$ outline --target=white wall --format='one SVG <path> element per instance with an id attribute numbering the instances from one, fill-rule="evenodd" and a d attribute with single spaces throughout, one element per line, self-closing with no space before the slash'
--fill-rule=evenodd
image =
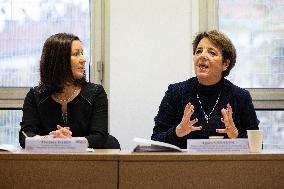
<path id="1" fill-rule="evenodd" d="M 136 144 L 131 141 L 135 137 L 141 137 L 150 139 L 154 123 L 154 118 L 157 113 L 159 105 L 169 84 L 185 80 L 189 77 L 192 72 L 191 67 L 192 67 L 191 44 L 192 39 L 191 34 L 191 1 L 187 0 L 110 0 L 110 56 L 110 94 L 109 98 L 110 112 L 110 133 L 118 138 L 121 144 L 122 149 L 132 149 Z"/>

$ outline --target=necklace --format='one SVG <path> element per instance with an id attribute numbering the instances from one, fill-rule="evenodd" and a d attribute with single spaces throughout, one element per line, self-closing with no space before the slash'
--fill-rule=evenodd
<path id="1" fill-rule="evenodd" d="M 68 120 L 68 115 L 67 111 L 64 113 L 62 113 L 63 123 L 66 124 L 67 124 Z"/>
<path id="2" fill-rule="evenodd" d="M 72 97 L 74 96 L 77 91 L 77 89 L 75 88 L 72 94 L 66 99 L 61 99 L 57 96 L 56 95 L 56 99 L 60 101 L 61 102 L 69 102 Z"/>
<path id="3" fill-rule="evenodd" d="M 215 109 L 217 104 L 218 104 L 221 93 L 222 92 L 220 92 L 214 106 L 213 107 L 211 111 L 208 115 L 205 113 L 205 109 L 203 107 L 199 96 L 197 92 L 197 98 L 200 105 L 202 111 L 205 117 L 206 122 L 208 123 L 210 119 L 211 114 L 213 113 Z"/>

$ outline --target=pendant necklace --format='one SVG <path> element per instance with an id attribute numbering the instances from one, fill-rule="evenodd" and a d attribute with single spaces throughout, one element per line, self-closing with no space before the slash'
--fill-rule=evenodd
<path id="1" fill-rule="evenodd" d="M 68 118 L 68 114 L 67 111 L 64 113 L 62 113 L 63 123 L 66 124 L 67 124 L 68 120 L 67 122 Z"/>
<path id="2" fill-rule="evenodd" d="M 205 109 L 203 107 L 199 96 L 197 92 L 197 98 L 200 105 L 202 111 L 204 115 L 205 119 L 207 123 L 207 125 L 210 119 L 211 114 L 212 114 L 215 109 L 217 104 L 218 104 L 220 98 L 221 92 L 220 92 L 214 106 L 213 107 L 211 111 L 208 115 L 205 113 Z"/>
<path id="3" fill-rule="evenodd" d="M 72 94 L 66 99 L 61 99 L 57 97 L 56 96 L 57 100 L 59 100 L 61 102 L 69 102 L 72 97 L 74 96 L 77 91 L 77 89 L 75 88 Z"/>
<path id="4" fill-rule="evenodd" d="M 61 99 L 57 97 L 56 97 L 58 101 L 60 101 L 62 103 L 68 103 L 72 97 L 76 94 L 77 90 L 76 87 L 73 92 L 69 97 L 65 99 Z M 65 113 L 62 113 L 62 117 L 64 125 L 65 124 L 67 124 L 68 120 L 68 116 L 67 109 Z"/>

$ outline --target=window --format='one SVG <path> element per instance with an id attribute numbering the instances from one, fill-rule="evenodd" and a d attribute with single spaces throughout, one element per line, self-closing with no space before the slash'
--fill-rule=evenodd
<path id="1" fill-rule="evenodd" d="M 92 56 L 90 48 L 94 48 L 90 43 L 92 30 L 91 25 L 92 18 L 91 14 L 93 7 L 97 6 L 96 11 L 101 9 L 101 0 L 90 1 L 88 0 L 0 0 L 0 82 L 0 143 L 8 143 L 18 145 L 18 135 L 19 125 L 22 115 L 21 107 L 25 96 L 30 87 L 38 85 L 39 77 L 39 63 L 42 47 L 45 40 L 51 35 L 60 32 L 73 33 L 78 36 L 82 40 L 84 47 L 84 53 L 87 59 L 86 70 L 87 80 L 90 80 L 90 72 L 92 65 L 90 61 Z M 100 53 L 92 58 L 100 59 Z M 97 46 L 100 46 L 100 41 L 97 40 Z M 92 34 L 95 39 L 95 34 Z"/>
<path id="2" fill-rule="evenodd" d="M 283 89 L 284 85 L 284 28 L 283 22 L 284 18 L 283 10 L 284 6 L 284 0 L 266 1 L 259 1 L 249 0 L 245 1 L 229 0 L 219 0 L 219 18 L 219 29 L 228 35 L 235 45 L 237 50 L 237 62 L 235 67 L 230 74 L 228 79 L 244 88 L 249 88 L 253 98 L 254 103 L 260 123 L 260 128 L 264 130 L 264 145 L 267 149 L 280 148 L 284 148 L 284 127 L 283 123 L 284 111 L 283 97 L 284 91 Z"/>
<path id="3" fill-rule="evenodd" d="M 89 2 L 86 0 L 72 0 L 68 1 L 64 0 L 4 0 L 0 6 L 1 11 L 0 30 L 0 46 L 1 50 L 0 55 L 0 86 L 5 87 L 30 87 L 38 84 L 39 76 L 39 61 L 42 48 L 44 41 L 51 35 L 60 32 L 73 33 L 79 36 L 84 45 L 84 50 L 87 57 L 89 52 L 90 28 L 90 19 Z"/>
<path id="4" fill-rule="evenodd" d="M 283 10 L 284 6 L 284 0 L 268 1 L 253 1 L 255 0 L 242 1 L 220 0 L 219 3 L 219 28 L 227 34 L 231 38 L 237 49 L 238 53 L 238 58 L 236 66 L 233 70 L 229 77 L 231 81 L 237 82 L 241 87 L 250 88 L 284 88 L 284 23 L 283 25 L 284 16 Z"/>
<path id="5" fill-rule="evenodd" d="M 263 143 L 264 145 L 264 149 L 284 149 L 283 141 L 284 135 L 284 116 L 283 118 L 284 112 L 282 111 L 272 111 L 258 110 L 256 112 L 260 122 L 260 127 L 263 131 L 264 135 Z"/>
<path id="6" fill-rule="evenodd" d="M 18 141 L 19 123 L 21 119 L 22 115 L 22 111 L 16 110 L 0 110 L 0 144 L 6 143 L 10 144 L 14 144 L 17 145 Z"/>

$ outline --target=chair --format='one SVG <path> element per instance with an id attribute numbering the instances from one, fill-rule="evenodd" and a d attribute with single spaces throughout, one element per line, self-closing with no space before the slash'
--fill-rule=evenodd
<path id="1" fill-rule="evenodd" d="M 120 144 L 119 142 L 114 136 L 110 135 L 108 135 L 108 138 L 103 148 L 106 149 L 122 149 L 120 148 Z"/>

